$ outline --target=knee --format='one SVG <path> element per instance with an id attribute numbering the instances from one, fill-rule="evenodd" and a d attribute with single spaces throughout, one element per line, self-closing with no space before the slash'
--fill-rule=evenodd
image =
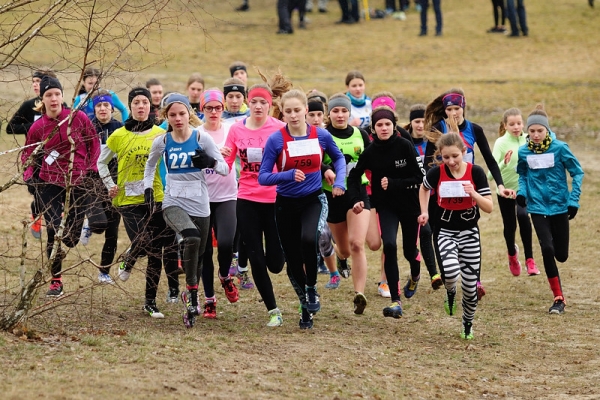
<path id="1" fill-rule="evenodd" d="M 353 240 L 350 244 L 350 252 L 353 253 L 357 253 L 364 252 L 364 241 L 357 240 Z"/>
<path id="2" fill-rule="evenodd" d="M 568 257 L 568 253 L 565 252 L 564 254 L 555 254 L 555 259 L 559 262 L 563 263 L 567 261 Z"/>

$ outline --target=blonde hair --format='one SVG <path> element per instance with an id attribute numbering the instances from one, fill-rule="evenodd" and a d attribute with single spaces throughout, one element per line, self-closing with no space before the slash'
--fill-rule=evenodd
<path id="1" fill-rule="evenodd" d="M 228 78 L 223 82 L 223 86 L 233 85 L 237 85 L 241 86 L 245 88 L 245 85 L 240 79 L 236 78 Z"/>
<path id="2" fill-rule="evenodd" d="M 273 100 L 273 105 L 270 111 L 272 117 L 281 120 L 283 117 L 281 102 L 282 96 L 293 88 L 293 83 L 286 77 L 283 74 L 279 68 L 269 79 L 262 73 L 258 67 L 255 68 L 262 80 L 266 83 L 268 88 L 272 94 Z"/>
<path id="3" fill-rule="evenodd" d="M 462 152 L 465 150 L 465 145 L 463 140 L 459 133 L 458 126 L 456 122 L 453 118 L 448 118 L 448 131 L 445 135 L 438 131 L 436 131 L 438 135 L 434 142 L 436 145 L 436 150 L 434 153 L 433 158 L 437 164 L 441 164 L 441 150 L 446 147 L 455 146 Z M 429 141 L 429 136 L 427 136 L 427 137 Z"/>
<path id="4" fill-rule="evenodd" d="M 396 98 L 391 92 L 387 91 L 381 91 L 383 92 L 379 92 L 372 96 L 371 99 L 372 101 L 378 98 L 383 97 L 388 97 L 392 99 L 395 103 L 397 100 Z"/>
<path id="5" fill-rule="evenodd" d="M 296 99 L 300 100 L 303 105 L 306 106 L 308 102 L 307 97 L 301 90 L 297 89 L 293 89 L 283 94 L 281 98 L 281 104 L 282 108 L 283 108 L 286 101 L 290 99 Z"/>
<path id="6" fill-rule="evenodd" d="M 499 129 L 499 137 L 501 137 L 505 134 L 506 130 L 506 124 L 509 116 L 519 116 L 523 117 L 521 111 L 517 108 L 510 108 L 505 111 L 503 115 L 502 121 L 500 122 Z"/>

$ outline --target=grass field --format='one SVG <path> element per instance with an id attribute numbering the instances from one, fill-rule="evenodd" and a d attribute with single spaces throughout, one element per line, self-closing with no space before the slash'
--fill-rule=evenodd
<path id="1" fill-rule="evenodd" d="M 419 38 L 418 14 L 411 10 L 406 21 L 376 20 L 351 26 L 334 25 L 339 16 L 338 2 L 330 1 L 328 14 L 311 13 L 308 28 L 287 36 L 275 35 L 277 20 L 273 1 L 252 0 L 249 13 L 234 13 L 239 0 L 206 0 L 200 26 L 161 27 L 159 53 L 145 58 L 164 59 L 142 73 L 119 73 L 109 78 L 123 100 L 128 86 L 155 76 L 162 80 L 166 89 L 183 91 L 186 79 L 193 72 L 203 72 L 208 86 L 219 86 L 228 76 L 227 64 L 238 59 L 272 73 L 278 66 L 296 85 L 306 90 L 315 87 L 329 94 L 344 90 L 343 80 L 348 70 L 359 69 L 366 75 L 369 94 L 388 89 L 399 96 L 398 112 L 406 120 L 410 104 L 429 101 L 450 87 L 461 86 L 467 94 L 467 117 L 483 126 L 492 142 L 503 110 L 517 105 L 526 114 L 539 102 L 545 103 L 553 129 L 570 144 L 586 171 L 579 215 L 571 223 L 570 258 L 559 267 L 568 309 L 561 317 L 546 314 L 553 298 L 544 275 L 513 277 L 508 270 L 499 211 L 481 217 L 483 255 L 482 280 L 488 292 L 479 305 L 474 322 L 475 340 L 468 342 L 459 339 L 460 317 L 448 317 L 443 310 L 444 292 L 432 290 L 423 279 L 414 298 L 403 301 L 405 315 L 400 321 L 382 317 L 381 311 L 389 302 L 378 296 L 379 254 L 367 251 L 370 268 L 366 295 L 370 303 L 362 317 L 352 313 L 353 286 L 346 279 L 336 291 L 324 290 L 325 277 L 319 277 L 322 306 L 312 331 L 298 330 L 297 300 L 285 273 L 272 277 L 278 304 L 283 311 L 284 327 L 266 328 L 267 313 L 256 290 L 241 292 L 239 303 L 229 304 L 218 289 L 218 320 L 200 320 L 195 328 L 186 331 L 181 321 L 182 304 L 165 305 L 166 283 L 162 280 L 157 303 L 167 318 L 154 321 L 142 312 L 145 260 L 140 261 L 130 281 L 106 288 L 96 285 L 96 269 L 87 262 L 64 275 L 67 297 L 54 306 L 41 297 L 26 325 L 12 332 L 0 333 L 1 397 L 11 399 L 165 398 L 272 399 L 350 399 L 447 398 L 600 399 L 600 277 L 597 273 L 599 220 L 600 166 L 597 161 L 600 105 L 600 55 L 597 44 L 598 10 L 589 9 L 586 0 L 526 1 L 531 36 L 517 39 L 484 33 L 493 23 L 490 1 L 444 0 L 444 36 Z M 0 303 L 6 308 L 18 293 L 18 255 L 21 249 L 22 219 L 28 218 L 30 197 L 22 185 L 0 193 Z M 15 106 L 30 96 L 27 83 L 11 82 L 0 95 L 0 118 L 10 117 Z M 102 238 L 94 235 L 89 246 L 72 249 L 67 258 L 71 265 L 89 257 L 98 263 Z M 26 268 L 29 277 L 39 264 L 42 244 L 29 239 Z M 0 156 L 0 182 L 5 183 L 16 171 L 14 154 Z M 52 65 L 52 53 L 36 43 L 28 56 L 33 61 Z M 0 148 L 6 150 L 25 140 L 1 133 Z M 127 249 L 126 234 L 122 230 L 118 252 Z M 534 254 L 541 269 L 542 261 L 539 246 L 534 242 Z M 400 272 L 404 280 L 409 267 L 401 261 Z M 370 1 L 372 7 L 383 8 L 383 1 Z M 250 69 L 251 82 L 258 82 L 257 74 Z M 10 72 L 0 73 L 5 82 Z"/>

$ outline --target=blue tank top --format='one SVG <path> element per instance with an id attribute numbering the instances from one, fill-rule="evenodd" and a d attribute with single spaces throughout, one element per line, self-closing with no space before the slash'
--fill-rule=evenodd
<path id="1" fill-rule="evenodd" d="M 474 147 L 476 140 L 472 125 L 469 120 L 465 120 L 466 125 L 464 130 L 459 133 L 467 149 L 467 152 L 463 160 L 470 163 L 474 163 Z M 441 120 L 442 133 L 448 133 L 448 128 L 444 120 Z"/>
<path id="2" fill-rule="evenodd" d="M 165 136 L 165 148 L 163 157 L 166 165 L 167 173 L 171 174 L 175 174 L 195 172 L 200 172 L 201 170 L 193 166 L 191 158 L 195 153 L 196 149 L 201 148 L 197 141 L 198 133 L 195 129 L 188 140 L 183 143 L 179 143 L 173 140 L 171 132 L 167 132 Z"/>

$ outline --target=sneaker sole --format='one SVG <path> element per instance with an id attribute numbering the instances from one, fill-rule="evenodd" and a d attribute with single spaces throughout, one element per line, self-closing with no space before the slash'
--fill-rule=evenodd
<path id="1" fill-rule="evenodd" d="M 46 297 L 49 298 L 56 298 L 60 297 L 64 295 L 64 291 L 59 294 L 46 294 Z"/>
<path id="2" fill-rule="evenodd" d="M 387 310 L 389 309 L 384 309 L 383 312 L 384 317 L 392 317 L 396 319 L 400 319 L 402 316 L 402 314 L 395 311 Z"/>
<path id="3" fill-rule="evenodd" d="M 359 315 L 363 314 L 366 307 L 367 306 L 367 302 L 366 297 L 356 295 L 353 302 L 355 307 L 354 313 Z"/>

